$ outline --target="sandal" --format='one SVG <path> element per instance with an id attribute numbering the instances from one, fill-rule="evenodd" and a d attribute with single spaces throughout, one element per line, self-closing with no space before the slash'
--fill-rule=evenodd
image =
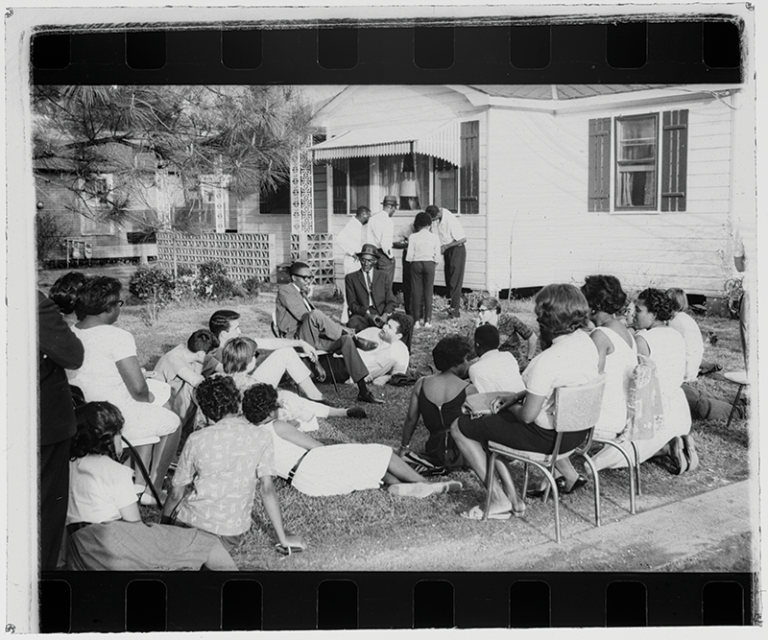
<path id="1" fill-rule="evenodd" d="M 484 510 L 478 505 L 476 505 L 465 512 L 461 512 L 459 515 L 463 518 L 471 520 L 482 520 L 483 518 Z M 490 520 L 509 520 L 512 516 L 512 511 L 489 513 L 487 518 Z"/>
<path id="2" fill-rule="evenodd" d="M 559 477 L 555 480 L 559 493 L 564 494 L 570 494 L 583 487 L 589 482 L 583 475 L 579 475 L 577 479 L 574 482 L 570 489 L 567 488 L 566 480 L 564 476 Z"/>
<path id="3" fill-rule="evenodd" d="M 300 546 L 288 545 L 284 545 L 278 542 L 275 546 L 275 550 L 282 555 L 289 556 L 293 553 L 298 553 L 304 550 L 304 547 Z"/>
<path id="4" fill-rule="evenodd" d="M 674 464 L 673 474 L 680 475 L 684 473 L 688 470 L 688 463 L 684 453 L 683 440 L 679 437 L 675 437 L 669 442 L 670 456 Z"/>

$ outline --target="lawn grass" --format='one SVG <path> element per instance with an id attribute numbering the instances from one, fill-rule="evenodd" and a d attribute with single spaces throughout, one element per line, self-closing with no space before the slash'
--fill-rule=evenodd
<path id="1" fill-rule="evenodd" d="M 246 570 L 336 571 L 355 570 L 470 570 L 482 567 L 508 571 L 516 567 L 487 564 L 497 551 L 538 545 L 554 540 L 552 505 L 529 500 L 525 518 L 509 521 L 478 523 L 459 518 L 458 514 L 484 499 L 482 484 L 468 471 L 451 474 L 465 485 L 463 492 L 420 499 L 399 498 L 382 491 L 365 491 L 343 496 L 307 497 L 277 478 L 276 486 L 287 529 L 304 537 L 308 551 L 285 558 L 274 552 L 274 535 L 257 497 L 253 513 L 254 524 L 233 556 L 239 567 Z M 693 430 L 701 462 L 698 470 L 678 477 L 671 475 L 664 459 L 650 460 L 642 466 L 643 495 L 637 499 L 640 512 L 748 478 L 748 422 L 735 419 L 727 431 L 723 422 L 694 421 Z M 207 326 L 208 318 L 216 308 L 228 308 L 240 312 L 242 333 L 256 339 L 270 335 L 269 323 L 274 304 L 274 292 L 266 291 L 256 297 L 214 302 L 185 301 L 165 308 L 150 327 L 140 305 L 128 304 L 123 308 L 118 325 L 135 335 L 141 365 L 151 370 L 161 354 L 186 339 L 196 329 Z M 312 435 L 327 444 L 345 442 L 380 443 L 397 447 L 411 387 L 375 387 L 387 402 L 381 406 L 366 405 L 368 420 L 333 418 L 320 421 L 320 429 Z M 436 298 L 433 328 L 417 330 L 412 345 L 411 371 L 422 375 L 431 371 L 431 348 L 446 334 L 469 331 L 474 315 L 464 310 L 460 319 L 446 319 L 444 299 Z M 743 369 L 736 320 L 697 316 L 705 338 L 712 332 L 718 336 L 716 346 L 705 341 L 705 359 L 721 364 L 724 371 Z M 608 470 L 600 473 L 604 524 L 628 518 L 628 476 L 626 470 Z M 561 520 L 564 538 L 594 527 L 592 497 L 589 489 L 561 497 Z M 733 397 L 736 387 L 716 373 L 694 382 L 718 396 Z M 503 301 L 503 306 L 535 329 L 532 299 Z M 346 407 L 355 404 L 357 388 L 340 384 L 338 403 Z M 330 315 L 339 318 L 341 303 L 326 298 L 316 304 Z M 427 434 L 423 426 L 418 427 L 411 444 L 415 451 L 423 447 Z M 160 519 L 157 510 L 142 508 L 142 516 L 148 523 Z M 633 565 L 621 569 L 644 570 L 641 558 Z M 333 398 L 333 386 L 321 385 L 323 392 Z M 56 278 L 46 277 L 48 286 Z M 523 475 L 515 468 L 518 479 Z"/>

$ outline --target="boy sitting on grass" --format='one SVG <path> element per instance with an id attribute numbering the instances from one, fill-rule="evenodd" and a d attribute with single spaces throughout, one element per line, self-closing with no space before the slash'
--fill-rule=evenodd
<path id="1" fill-rule="evenodd" d="M 164 506 L 162 523 L 173 523 L 175 511 L 175 524 L 194 527 L 217 535 L 228 552 L 240 544 L 242 537 L 250 528 L 255 486 L 258 480 L 263 505 L 278 538 L 278 549 L 303 549 L 305 545 L 299 536 L 291 535 L 284 530 L 281 512 L 273 482 L 276 472 L 274 464 L 274 449 L 271 436 L 267 431 L 255 428 L 239 414 L 241 407 L 241 396 L 233 380 L 226 376 L 214 376 L 200 383 L 196 391 L 197 403 L 205 416 L 216 423 L 191 434 L 184 447 L 172 483 L 172 492 Z"/>

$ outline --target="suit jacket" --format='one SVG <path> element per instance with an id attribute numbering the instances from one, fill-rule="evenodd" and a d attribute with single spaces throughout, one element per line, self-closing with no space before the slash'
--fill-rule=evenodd
<path id="1" fill-rule="evenodd" d="M 304 298 L 294 284 L 290 283 L 280 286 L 278 289 L 276 300 L 276 321 L 279 337 L 283 337 L 292 339 L 296 337 L 300 324 L 309 311 L 304 303 Z M 309 300 L 310 308 L 315 308 Z"/>
<path id="2" fill-rule="evenodd" d="M 383 271 L 371 270 L 372 280 L 372 289 L 373 307 L 369 307 L 369 297 L 364 274 L 361 270 L 345 276 L 345 282 L 346 298 L 349 309 L 351 315 L 365 316 L 367 311 L 371 309 L 374 315 L 391 314 L 396 307 L 397 302 L 394 296 L 389 278 Z"/>
<path id="3" fill-rule="evenodd" d="M 64 320 L 57 306 L 38 290 L 39 381 L 40 445 L 48 445 L 66 440 L 76 433 L 76 423 L 70 386 L 64 369 L 77 369 L 83 364 L 84 347 Z"/>

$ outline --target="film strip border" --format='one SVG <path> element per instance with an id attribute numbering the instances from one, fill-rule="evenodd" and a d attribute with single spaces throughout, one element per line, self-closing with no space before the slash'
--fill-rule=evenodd
<path id="1" fill-rule="evenodd" d="M 41 632 L 365 629 L 471 628 L 525 628 L 749 625 L 753 619 L 754 574 L 683 573 L 677 574 L 551 573 L 397 573 L 337 574 L 281 572 L 226 574 L 192 574 L 182 572 L 158 574 L 107 573 L 52 574 L 41 581 Z"/>
<path id="2" fill-rule="evenodd" d="M 38 84 L 253 84 L 265 83 L 334 84 L 547 83 L 730 83 L 743 81 L 743 19 L 732 16 L 717 14 L 697 16 L 696 20 L 658 16 L 568 17 L 568 22 L 548 18 L 462 23 L 451 22 L 369 25 L 359 22 L 323 25 L 240 24 L 208 29 L 197 25 L 107 26 L 63 31 L 42 26 L 32 37 L 33 83 Z"/>

